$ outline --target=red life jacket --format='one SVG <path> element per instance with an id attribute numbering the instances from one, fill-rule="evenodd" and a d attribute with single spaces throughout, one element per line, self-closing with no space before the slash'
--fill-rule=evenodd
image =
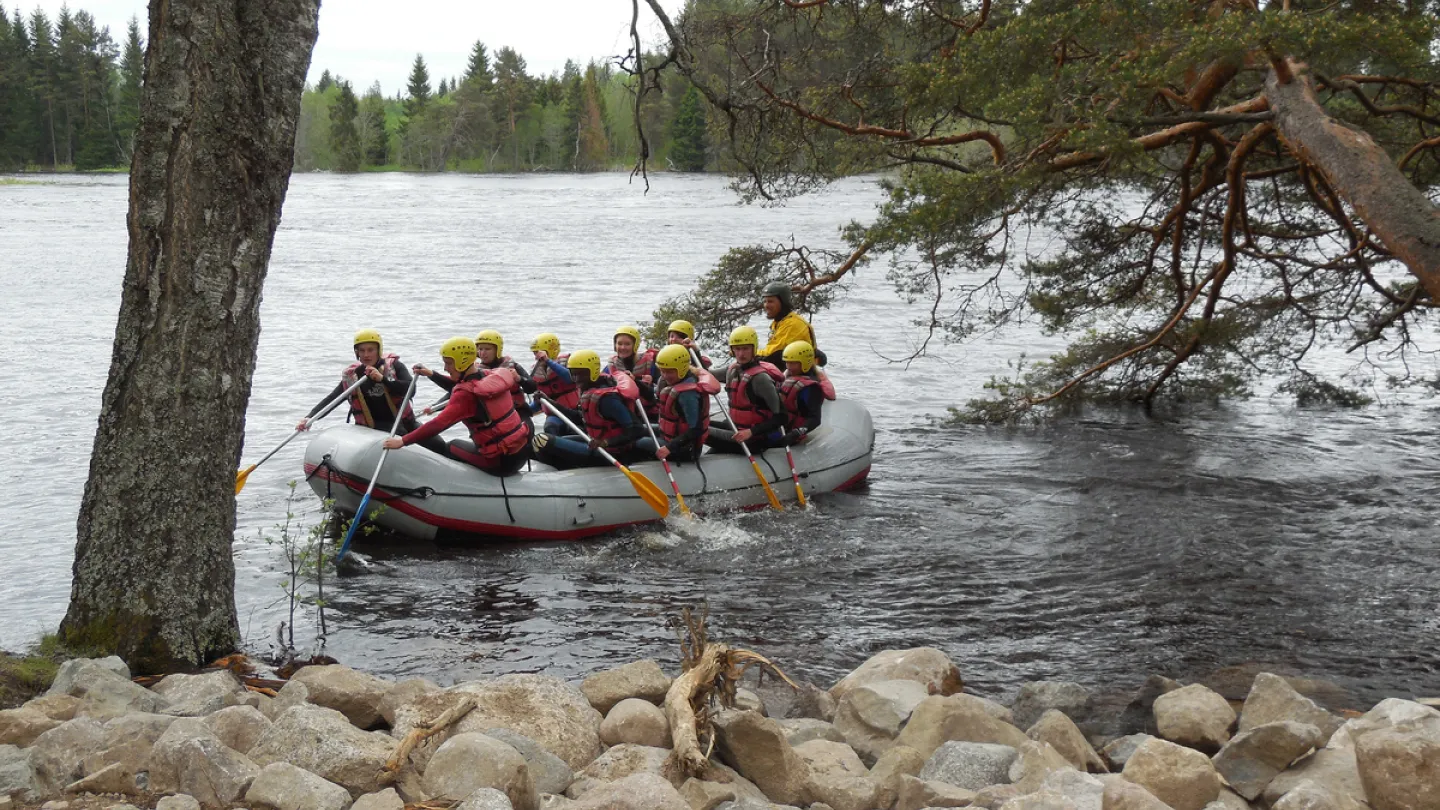
<path id="1" fill-rule="evenodd" d="M 374 428 L 377 424 L 369 409 L 367 401 L 358 388 L 350 395 L 350 414 L 355 423 Z M 396 354 L 386 354 L 378 367 L 387 383 L 397 380 L 395 369 L 400 360 Z M 364 364 L 357 362 L 347 367 L 342 374 L 342 382 L 347 388 L 359 380 L 364 368 Z M 392 416 L 400 411 L 400 399 L 391 394 L 388 388 L 384 388 L 385 397 L 390 407 Z M 407 421 L 413 421 L 414 417 L 411 406 L 407 403 L 401 418 Z"/>
<path id="2" fill-rule="evenodd" d="M 664 386 L 658 394 L 658 416 L 661 438 L 666 442 L 672 441 L 688 429 L 684 416 L 678 405 L 678 394 L 687 391 L 696 391 L 700 394 L 701 433 L 697 440 L 697 446 L 702 446 L 708 436 L 708 429 L 710 425 L 710 411 L 709 396 L 692 375 L 672 386 Z"/>
<path id="3" fill-rule="evenodd" d="M 611 356 L 605 372 L 614 375 L 621 373 L 631 376 L 637 383 L 639 377 L 649 376 L 653 385 L 660 384 L 659 374 L 653 362 L 658 351 L 653 348 L 632 355 L 633 364 L 629 366 L 617 355 Z M 658 406 L 655 401 L 641 401 L 649 420 L 654 423 L 658 416 Z M 620 381 L 621 393 L 631 399 L 639 399 L 638 386 L 631 388 L 629 383 Z"/>
<path id="4" fill-rule="evenodd" d="M 763 373 L 771 377 L 778 385 L 784 381 L 784 374 L 773 365 L 765 361 L 760 361 L 746 367 L 729 371 L 725 388 L 729 402 L 731 420 L 737 430 L 751 428 L 770 418 L 773 414 L 763 403 L 752 401 L 749 392 L 749 386 L 752 379 L 759 374 Z"/>
<path id="5" fill-rule="evenodd" d="M 531 414 L 529 403 L 517 380 L 511 387 L 511 395 L 515 410 L 522 415 L 527 416 Z M 515 371 L 519 375 L 521 368 L 508 356 L 502 356 L 492 365 L 479 364 L 482 369 L 493 371 L 502 368 L 509 368 Z"/>
<path id="6" fill-rule="evenodd" d="M 577 409 L 580 402 L 578 388 L 573 381 L 567 382 L 557 374 L 552 372 L 547 361 L 539 361 L 531 372 L 531 377 L 536 383 L 539 391 L 562 406 L 571 409 Z M 563 365 L 569 356 L 568 352 L 552 359 Z"/>
<path id="7" fill-rule="evenodd" d="M 620 391 L 614 378 L 602 375 L 596 383 L 579 394 L 579 409 L 582 413 L 587 432 L 590 437 L 604 441 L 610 449 L 627 447 L 631 442 L 621 442 L 629 430 L 602 414 L 601 407 L 604 397 L 615 395 L 621 397 L 622 406 L 629 407 Z"/>
<path id="8" fill-rule="evenodd" d="M 795 430 L 804 426 L 805 420 L 801 410 L 800 401 L 804 390 L 812 386 L 821 386 L 819 380 L 808 374 L 793 376 L 787 375 L 779 390 L 780 396 L 787 413 L 787 430 Z"/>
<path id="9" fill-rule="evenodd" d="M 530 439 L 524 420 L 515 408 L 511 397 L 506 394 L 486 395 L 477 389 L 488 374 L 485 370 L 480 370 L 456 384 L 454 391 L 464 390 L 481 402 L 479 412 L 474 416 L 463 420 L 480 455 L 490 458 L 515 454 L 521 450 Z"/>

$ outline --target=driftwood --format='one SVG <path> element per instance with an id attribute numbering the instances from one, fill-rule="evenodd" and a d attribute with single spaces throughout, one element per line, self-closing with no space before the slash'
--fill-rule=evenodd
<path id="1" fill-rule="evenodd" d="M 749 650 L 731 648 L 726 645 L 707 642 L 704 613 L 697 619 L 688 608 L 683 611 L 684 632 L 680 639 L 684 672 L 672 684 L 665 697 L 664 710 L 671 727 L 673 759 L 688 776 L 702 776 L 708 768 L 715 735 L 711 722 L 714 706 L 733 707 L 738 683 L 750 666 L 758 663 L 796 689 L 800 688 L 764 656 Z M 701 738 L 707 740 L 702 749 Z"/>
<path id="2" fill-rule="evenodd" d="M 380 778 L 381 784 L 387 784 L 394 781 L 415 747 L 426 739 L 447 729 L 465 717 L 477 705 L 474 695 L 466 695 L 458 704 L 445 711 L 429 723 L 418 725 L 407 734 L 383 767 Z"/>

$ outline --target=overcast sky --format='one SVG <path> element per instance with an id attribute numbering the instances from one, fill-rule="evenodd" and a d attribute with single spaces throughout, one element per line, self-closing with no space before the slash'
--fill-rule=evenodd
<path id="1" fill-rule="evenodd" d="M 435 86 L 440 79 L 462 75 L 473 42 L 483 40 L 492 54 L 505 44 L 522 53 L 532 74 L 546 74 L 561 68 L 568 57 L 583 63 L 625 53 L 632 5 L 628 0 L 523 0 L 326 0 L 322 3 L 319 38 L 314 54 L 310 76 L 313 82 L 325 68 L 352 81 L 361 92 L 377 79 L 388 97 L 403 89 L 416 53 L 423 54 Z M 123 41 L 126 23 L 133 14 L 139 16 L 143 33 L 147 4 L 141 0 L 69 0 L 72 10 L 83 9 L 93 14 L 101 25 L 108 25 L 117 41 Z M 5 8 L 29 11 L 38 6 L 53 16 L 67 0 L 5 0 Z M 650 44 L 659 40 L 661 29 L 642 2 L 641 33 Z M 663 0 L 663 4 L 673 15 L 683 4 L 683 0 Z"/>

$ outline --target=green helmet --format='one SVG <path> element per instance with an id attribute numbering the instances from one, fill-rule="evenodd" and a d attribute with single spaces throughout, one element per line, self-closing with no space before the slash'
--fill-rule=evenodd
<path id="1" fill-rule="evenodd" d="M 786 283 L 782 281 L 775 281 L 767 284 L 764 288 L 762 293 L 762 297 L 777 297 L 787 309 L 794 309 L 794 303 L 793 292 L 790 286 Z"/>

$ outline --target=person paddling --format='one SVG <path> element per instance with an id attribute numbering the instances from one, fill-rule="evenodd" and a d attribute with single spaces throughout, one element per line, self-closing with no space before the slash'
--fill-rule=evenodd
<path id="1" fill-rule="evenodd" d="M 400 436 L 387 438 L 383 445 L 387 449 L 395 449 L 437 438 L 442 431 L 457 423 L 463 423 L 469 431 L 470 439 L 449 441 L 448 455 L 497 476 L 506 476 L 519 470 L 530 457 L 530 433 L 526 428 L 527 423 L 515 409 L 511 391 L 519 382 L 513 369 L 504 367 L 489 371 L 477 363 L 476 343 L 468 337 L 455 337 L 445 343 L 441 350 L 445 371 L 452 383 L 450 398 L 443 411 L 423 425 Z"/>
<path id="2" fill-rule="evenodd" d="M 660 444 L 648 436 L 637 441 L 637 450 L 659 459 L 678 462 L 696 460 L 701 455 L 710 424 L 710 393 L 719 390 L 719 384 L 708 371 L 691 365 L 692 361 L 686 347 L 679 345 L 668 345 L 657 354 L 655 362 L 661 376 L 661 384 L 657 395 Z"/>
<path id="3" fill-rule="evenodd" d="M 713 363 L 709 357 L 700 354 L 694 342 L 696 332 L 692 323 L 687 320 L 674 320 L 669 324 L 667 332 L 667 345 L 681 345 L 695 352 L 700 358 L 701 365 L 707 369 L 712 369 Z"/>
<path id="4" fill-rule="evenodd" d="M 578 408 L 572 409 L 551 401 L 573 422 L 584 426 L 587 436 L 569 435 L 555 436 L 543 445 L 538 459 L 561 469 L 588 466 L 605 466 L 612 463 L 599 451 L 603 449 L 624 464 L 632 454 L 636 441 L 645 431 L 631 413 L 630 403 L 613 377 L 603 374 L 599 355 L 593 351 L 581 349 L 567 359 L 568 370 L 579 387 Z"/>
<path id="5" fill-rule="evenodd" d="M 783 362 L 783 351 L 791 343 L 804 340 L 814 348 L 818 346 L 813 329 L 809 323 L 795 311 L 793 291 L 787 283 L 780 281 L 768 283 L 763 291 L 763 305 L 766 316 L 771 320 L 767 344 L 757 352 L 760 359 L 779 367 Z M 826 356 L 816 348 L 816 360 L 821 365 L 827 365 Z"/>
<path id="6" fill-rule="evenodd" d="M 536 336 L 530 347 L 536 362 L 530 374 L 537 388 L 537 397 L 542 394 L 559 406 L 574 411 L 579 407 L 579 390 L 567 365 L 569 355 L 561 353 L 561 345 L 557 334 L 545 332 Z M 564 435 L 570 432 L 560 419 L 548 414 L 543 427 L 545 433 L 551 435 Z M 537 400 L 530 405 L 532 412 L 538 413 L 542 411 Z"/>
<path id="7" fill-rule="evenodd" d="M 656 417 L 657 409 L 655 391 L 657 370 L 654 362 L 658 351 L 654 349 L 640 350 L 641 335 L 637 327 L 628 324 L 618 328 L 614 334 L 612 344 L 614 353 L 602 372 L 612 376 L 623 373 L 632 377 L 639 387 L 640 396 L 648 417 L 653 421 Z"/>
<path id="8" fill-rule="evenodd" d="M 402 431 L 412 430 L 419 425 L 408 402 L 402 410 L 400 406 L 410 386 L 412 375 L 396 354 L 384 354 L 382 334 L 373 329 L 363 329 L 356 333 L 352 342 L 356 361 L 345 368 L 337 385 L 297 424 L 296 429 L 302 431 L 309 430 L 311 420 L 330 402 L 363 377 L 365 381 L 350 395 L 348 419 L 360 425 L 389 433 L 398 416 Z M 444 441 L 438 441 L 427 446 L 433 451 L 444 453 Z"/>
<path id="9" fill-rule="evenodd" d="M 785 445 L 801 444 L 821 424 L 823 400 L 835 398 L 834 390 L 827 376 L 815 363 L 813 347 L 806 341 L 795 341 L 785 348 L 783 355 L 786 365 L 785 378 L 778 389 L 786 415 L 785 432 L 783 439 Z"/>
<path id="10" fill-rule="evenodd" d="M 729 339 L 729 345 L 734 361 L 726 370 L 725 385 L 731 424 L 712 426 L 707 444 L 718 452 L 744 454 L 743 442 L 754 454 L 780 444 L 787 418 L 778 389 L 785 376 L 776 366 L 757 357 L 759 339 L 756 330 L 749 326 L 740 326 L 733 330 Z"/>

